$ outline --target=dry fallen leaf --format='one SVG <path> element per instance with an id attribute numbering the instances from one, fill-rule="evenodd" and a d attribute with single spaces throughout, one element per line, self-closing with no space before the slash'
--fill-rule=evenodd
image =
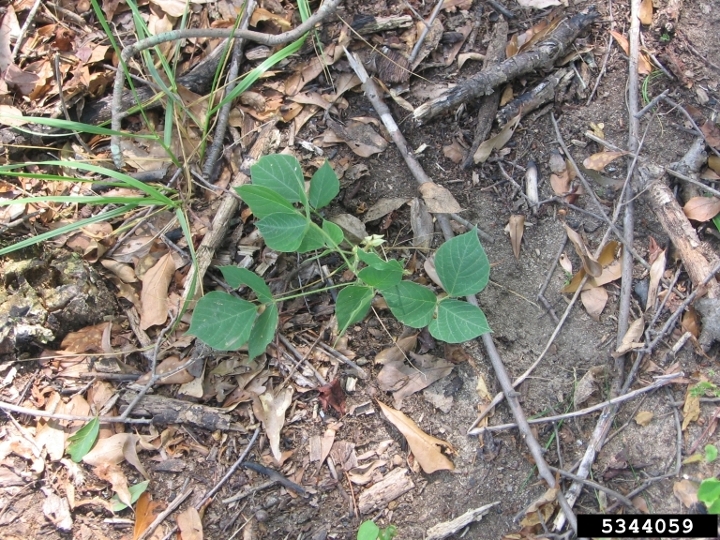
<path id="1" fill-rule="evenodd" d="M 598 277 L 603 273 L 602 265 L 592 257 L 581 235 L 565 224 L 564 226 L 568 237 L 573 245 L 577 254 L 581 259 L 586 273 L 593 277 Z"/>
<path id="2" fill-rule="evenodd" d="M 291 405 L 293 391 L 292 387 L 286 387 L 279 390 L 276 394 L 269 390 L 253 400 L 253 411 L 256 417 L 263 423 L 273 456 L 278 463 L 282 462 L 282 454 L 279 447 L 280 441 L 280 432 L 284 424 L 286 410 Z"/>
<path id="3" fill-rule="evenodd" d="M 407 358 L 407 352 L 415 350 L 417 343 L 417 334 L 413 334 L 399 339 L 391 346 L 383 350 L 375 356 L 375 364 L 385 364 L 394 361 L 401 361 Z"/>
<path id="4" fill-rule="evenodd" d="M 707 143 L 715 149 L 720 148 L 720 128 L 713 122 L 707 119 L 700 128 L 705 137 Z"/>
<path id="5" fill-rule="evenodd" d="M 588 169 L 600 172 L 610 163 L 616 159 L 627 154 L 624 152 L 600 152 L 590 156 L 583 161 L 583 166 Z"/>
<path id="6" fill-rule="evenodd" d="M 567 0 L 562 1 L 560 0 L 518 0 L 518 4 L 525 8 L 531 8 L 540 10 L 548 7 L 555 6 L 563 5 L 567 6 Z"/>
<path id="7" fill-rule="evenodd" d="M 720 198 L 714 197 L 693 197 L 684 205 L 683 210 L 687 218 L 696 221 L 703 222 L 708 221 L 720 213 Z"/>
<path id="8" fill-rule="evenodd" d="M 575 387 L 573 399 L 574 408 L 577 410 L 581 404 L 588 400 L 599 387 L 597 377 L 603 374 L 605 369 L 604 366 L 594 366 L 588 370 L 578 382 Z"/>
<path id="9" fill-rule="evenodd" d="M 408 365 L 402 359 L 385 363 L 377 378 L 378 386 L 385 391 L 393 391 L 394 405 L 399 408 L 402 404 L 402 399 L 427 387 L 434 382 L 450 374 L 453 368 L 453 364 L 431 355 L 417 355 L 410 350 L 409 354 L 412 359 L 412 365 Z"/>
<path id="10" fill-rule="evenodd" d="M 615 358 L 621 356 L 627 352 L 644 346 L 644 342 L 637 342 L 642 337 L 644 329 L 644 319 L 641 315 L 638 319 L 631 323 L 627 331 L 623 337 L 620 345 L 612 355 Z"/>
<path id="11" fill-rule="evenodd" d="M 444 156 L 451 160 L 453 163 L 458 164 L 462 162 L 465 154 L 465 150 L 457 141 L 453 141 L 450 145 L 443 146 L 443 152 Z"/>
<path id="12" fill-rule="evenodd" d="M 652 25 L 653 7 L 653 0 L 642 0 L 641 5 L 640 3 L 639 17 L 641 24 L 646 25 Z"/>
<path id="13" fill-rule="evenodd" d="M 511 215 L 506 229 L 509 234 L 511 245 L 513 249 L 514 256 L 519 260 L 522 239 L 524 231 L 525 219 L 525 215 Z"/>
<path id="14" fill-rule="evenodd" d="M 598 258 L 598 262 L 603 268 L 601 275 L 597 277 L 590 277 L 583 286 L 583 290 L 604 285 L 620 278 L 622 273 L 622 254 L 615 260 L 615 252 L 618 247 L 618 242 L 612 240 L 605 247 Z M 562 293 L 575 293 L 586 273 L 583 267 L 578 272 L 572 279 L 571 282 L 562 289 Z"/>
<path id="15" fill-rule="evenodd" d="M 673 488 L 673 493 L 677 498 L 686 508 L 690 508 L 698 502 L 697 496 L 698 486 L 692 482 L 686 479 L 684 479 L 674 483 Z"/>
<path id="16" fill-rule="evenodd" d="M 521 527 L 531 527 L 548 522 L 555 511 L 557 504 L 557 496 L 559 488 L 549 488 L 545 493 L 535 500 L 531 504 L 526 510 L 525 516 L 521 522 Z"/>
<path id="17" fill-rule="evenodd" d="M 484 60 L 485 56 L 479 53 L 475 52 L 471 52 L 469 53 L 459 54 L 457 58 L 458 60 L 458 69 L 462 68 L 465 62 L 469 60 L 480 61 Z"/>
<path id="18" fill-rule="evenodd" d="M 454 470 L 454 465 L 442 452 L 440 448 L 445 447 L 452 451 L 452 447 L 446 442 L 431 436 L 421 430 L 414 421 L 401 412 L 378 402 L 379 405 L 385 416 L 405 437 L 412 452 L 424 472 L 428 474 L 440 470 Z"/>
<path id="19" fill-rule="evenodd" d="M 521 118 L 521 114 L 519 114 L 506 123 L 497 135 L 488 139 L 481 144 L 473 156 L 474 164 L 483 163 L 489 158 L 493 150 L 498 150 L 504 147 L 510 139 L 518 125 Z"/>
<path id="20" fill-rule="evenodd" d="M 344 126 L 340 123 L 328 120 L 328 128 L 323 135 L 322 141 L 322 145 L 330 145 L 340 143 L 344 143 L 356 154 L 361 157 L 367 158 L 375 154 L 383 152 L 389 143 L 369 125 L 365 123 L 355 120 L 351 120 Z"/>
<path id="21" fill-rule="evenodd" d="M 365 223 L 377 220 L 398 209 L 408 202 L 408 198 L 382 198 L 369 208 L 363 217 L 363 222 Z"/>
<path id="22" fill-rule="evenodd" d="M 190 506 L 176 517 L 179 531 L 180 540 L 203 540 L 203 528 L 201 519 L 199 513 L 195 507 Z"/>
<path id="23" fill-rule="evenodd" d="M 156 264 L 145 273 L 142 279 L 141 306 L 142 304 L 141 323 L 141 328 L 145 330 L 153 326 L 164 324 L 168 316 L 168 309 L 167 302 L 169 285 L 176 268 L 174 260 L 171 254 L 167 253 L 158 260 Z"/>
<path id="24" fill-rule="evenodd" d="M 689 306 L 683 315 L 681 325 L 684 332 L 690 332 L 696 339 L 699 338 L 701 332 L 700 327 L 700 319 L 699 315 L 697 311 L 693 306 Z"/>
<path id="25" fill-rule="evenodd" d="M 710 155 L 708 158 L 707 164 L 710 169 L 712 169 L 715 173 L 720 174 L 720 157 L 719 157 L 715 155 Z"/>
<path id="26" fill-rule="evenodd" d="M 608 292 L 602 287 L 595 287 L 590 289 L 584 290 L 581 293 L 581 300 L 586 310 L 592 319 L 599 323 L 600 320 L 600 315 L 607 303 L 608 299 Z"/>
<path id="27" fill-rule="evenodd" d="M 563 270 L 569 274 L 572 274 L 573 271 L 572 262 L 567 255 L 563 252 L 560 257 L 559 259 L 559 263 Z"/>
<path id="28" fill-rule="evenodd" d="M 194 380 L 196 378 L 185 369 L 180 371 L 159 380 L 157 384 L 161 385 L 184 384 Z M 166 358 L 157 366 L 156 371 L 159 375 L 173 371 L 177 368 L 186 363 L 186 360 L 182 360 L 178 355 L 173 355 Z M 142 385 L 146 384 L 152 378 L 152 373 L 150 371 L 138 379 L 137 384 Z"/>
<path id="29" fill-rule="evenodd" d="M 643 427 L 647 426 L 650 422 L 654 416 L 654 413 L 650 411 L 639 411 L 636 415 L 634 419 L 637 424 Z"/>
<path id="30" fill-rule="evenodd" d="M 700 398 L 698 395 L 694 395 L 691 391 L 695 386 L 689 386 L 687 390 L 685 401 L 683 407 L 683 417 L 682 430 L 685 431 L 689 424 L 698 420 L 700 417 L 701 412 L 700 407 Z"/>
<path id="31" fill-rule="evenodd" d="M 654 308 L 658 293 L 660 281 L 665 271 L 666 261 L 666 253 L 664 249 L 656 256 L 655 261 L 651 264 L 648 294 L 646 305 L 646 310 Z"/>
<path id="32" fill-rule="evenodd" d="M 145 492 L 140 495 L 136 504 L 135 513 L 135 521 L 133 533 L 133 540 L 140 538 L 153 522 L 157 516 L 163 510 L 165 505 L 159 501 L 153 501 L 149 493 Z"/>
<path id="33" fill-rule="evenodd" d="M 126 460 L 132 465 L 148 480 L 149 476 L 140 462 L 137 455 L 136 445 L 140 440 L 140 436 L 130 433 L 118 433 L 108 438 L 98 440 L 95 446 L 88 454 L 84 456 L 82 461 L 92 466 L 100 466 L 106 464 L 112 464 L 117 465 Z"/>
<path id="34" fill-rule="evenodd" d="M 640 53 L 638 60 L 638 73 L 642 75 L 649 75 L 653 70 L 652 65 L 645 55 L 645 53 Z M 624 51 L 627 56 L 629 56 L 629 42 L 623 35 L 611 29 L 610 33 Z"/>
<path id="35" fill-rule="evenodd" d="M 317 388 L 317 389 L 320 394 L 318 398 L 324 411 L 331 407 L 342 416 L 345 415 L 346 397 L 345 393 L 341 386 L 339 377 L 330 382 Z"/>
<path id="36" fill-rule="evenodd" d="M 117 465 L 110 463 L 103 463 L 93 468 L 93 472 L 101 479 L 111 484 L 113 490 L 117 495 L 121 502 L 128 506 L 132 506 L 130 493 L 127 479 L 121 468 Z"/>
<path id="37" fill-rule="evenodd" d="M 72 531 L 73 523 L 67 498 L 59 496 L 48 488 L 46 492 L 46 498 L 43 504 L 43 514 L 59 529 L 66 532 Z"/>
<path id="38" fill-rule="evenodd" d="M 432 182 L 426 182 L 420 185 L 419 190 L 422 195 L 423 199 L 427 206 L 429 212 L 434 213 L 458 213 L 463 210 L 448 189 Z"/>
<path id="39" fill-rule="evenodd" d="M 434 221 L 424 202 L 418 198 L 414 198 L 411 203 L 411 207 L 410 220 L 413 233 L 412 245 L 417 248 L 425 249 L 429 249 L 434 235 Z"/>

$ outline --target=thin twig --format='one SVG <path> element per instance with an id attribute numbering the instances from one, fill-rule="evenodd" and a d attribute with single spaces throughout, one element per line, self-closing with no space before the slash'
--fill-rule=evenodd
<path id="1" fill-rule="evenodd" d="M 343 362 L 355 370 L 356 374 L 363 380 L 367 379 L 369 376 L 365 370 L 360 366 L 351 360 L 346 356 L 323 342 L 318 342 L 318 346 L 324 350 L 335 358 Z"/>
<path id="2" fill-rule="evenodd" d="M 689 177 L 674 170 L 666 166 L 664 169 L 666 173 L 670 174 L 670 175 L 699 187 L 707 192 L 720 197 L 720 191 L 717 190 Z"/>
<path id="3" fill-rule="evenodd" d="M 490 235 L 481 229 L 478 225 L 473 223 L 468 220 L 457 214 L 449 214 L 450 217 L 470 230 L 476 229 L 479 236 L 486 241 L 490 243 L 494 243 L 494 238 Z"/>
<path id="4" fill-rule="evenodd" d="M 42 0 L 36 0 L 28 14 L 24 23 L 17 38 L 16 42 L 12 50 L 10 58 L 14 59 L 20 50 L 24 40 L 26 34 L 29 28 L 32 24 L 39 8 L 42 3 Z"/>
<path id="5" fill-rule="evenodd" d="M 442 0 L 438 0 L 438 1 L 428 21 L 423 21 L 424 27 L 411 53 L 408 58 L 408 63 L 413 64 L 419 52 L 430 29 L 442 8 L 444 1 Z"/>
<path id="6" fill-rule="evenodd" d="M 688 120 L 691 124 L 699 136 L 703 138 L 703 139 L 707 145 L 716 156 L 720 157 L 720 152 L 708 141 L 706 136 L 698 126 L 692 117 L 683 106 L 682 106 L 666 96 L 662 99 L 671 106 L 679 109 Z"/>
<path id="7" fill-rule="evenodd" d="M 642 118 L 648 111 L 655 107 L 658 102 L 666 97 L 669 93 L 669 89 L 666 89 L 659 95 L 654 98 L 644 107 L 640 111 L 636 112 L 633 116 L 638 119 Z"/>
<path id="8" fill-rule="evenodd" d="M 587 479 L 568 472 L 561 469 L 550 466 L 551 471 L 559 473 L 562 476 L 582 483 L 589 487 L 606 493 L 618 501 L 619 501 L 626 505 L 630 510 L 634 510 L 635 508 L 632 503 L 633 502 L 623 495 L 607 487 Z"/>
<path id="9" fill-rule="evenodd" d="M 494 9 L 508 19 L 516 19 L 515 15 L 508 9 L 499 2 L 495 0 L 486 0 L 487 3 Z"/>
<path id="10" fill-rule="evenodd" d="M 244 39 L 269 46 L 283 45 L 297 40 L 319 23 L 331 15 L 342 0 L 329 0 L 304 22 L 292 30 L 276 35 L 267 34 L 248 30 L 218 29 L 187 29 L 168 32 L 140 40 L 124 49 L 121 54 L 120 66 L 126 66 L 132 57 L 143 51 L 166 42 L 194 38 L 229 38 Z M 124 69 L 119 69 L 116 73 L 113 90 L 112 116 L 111 129 L 117 132 L 121 131 L 121 121 L 125 114 L 122 110 L 122 96 L 124 85 Z M 111 138 L 111 151 L 114 163 L 120 170 L 124 164 L 120 144 L 120 136 L 114 134 Z"/>
<path id="11" fill-rule="evenodd" d="M 193 493 L 193 489 L 190 488 L 180 494 L 169 504 L 167 508 L 160 513 L 140 536 L 137 537 L 137 540 L 144 540 L 150 536 L 165 519 L 169 516 Z"/>
<path id="12" fill-rule="evenodd" d="M 90 421 L 97 418 L 100 423 L 117 423 L 142 424 L 150 424 L 153 419 L 130 419 L 119 416 L 102 416 L 98 417 L 94 416 L 74 415 L 59 413 L 52 413 L 19 406 L 2 401 L 0 401 L 0 409 L 28 415 L 35 417 L 73 421 Z"/>

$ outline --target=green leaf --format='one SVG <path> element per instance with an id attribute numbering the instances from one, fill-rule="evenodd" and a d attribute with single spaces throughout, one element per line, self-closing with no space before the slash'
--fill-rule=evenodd
<path id="1" fill-rule="evenodd" d="M 715 500 L 712 504 L 708 505 L 708 514 L 716 515 L 720 514 L 720 498 Z"/>
<path id="2" fill-rule="evenodd" d="M 311 223 L 300 245 L 297 250 L 300 253 L 304 253 L 324 248 L 326 239 L 320 228 L 315 223 Z"/>
<path id="3" fill-rule="evenodd" d="M 360 526 L 358 530 L 357 536 L 357 540 L 377 540 L 380 533 L 380 529 L 372 520 L 368 520 L 363 522 Z"/>
<path id="4" fill-rule="evenodd" d="M 716 229 L 720 230 L 720 215 L 713 217 L 712 220 L 716 228 Z"/>
<path id="5" fill-rule="evenodd" d="M 489 277 L 490 265 L 486 254 L 479 241 L 476 230 L 474 229 L 469 232 L 453 238 L 442 245 L 437 251 L 435 257 L 435 264 L 436 270 L 445 291 L 451 296 L 457 297 L 476 294 L 486 287 Z"/>
<path id="6" fill-rule="evenodd" d="M 66 451 L 74 462 L 78 463 L 82 461 L 83 457 L 88 454 L 96 442 L 99 432 L 99 419 L 96 417 L 83 426 L 82 428 L 68 438 L 69 444 Z"/>
<path id="7" fill-rule="evenodd" d="M 341 228 L 335 224 L 327 220 L 323 220 L 322 224 L 322 228 L 325 233 L 331 238 L 331 242 L 326 241 L 325 245 L 332 249 L 336 249 L 343 242 L 344 238 L 344 234 Z"/>
<path id="8" fill-rule="evenodd" d="M 720 481 L 716 478 L 710 478 L 702 481 L 698 490 L 697 495 L 697 499 L 705 503 L 709 506 L 720 499 Z"/>
<path id="9" fill-rule="evenodd" d="M 146 491 L 149 484 L 149 479 L 129 487 L 129 491 L 131 496 L 131 504 L 134 504 L 145 491 Z M 120 500 L 116 493 L 111 499 L 111 507 L 112 511 L 116 513 L 121 511 L 128 507 Z"/>
<path id="10" fill-rule="evenodd" d="M 213 291 L 202 297 L 197 303 L 192 316 L 192 320 L 188 333 L 196 336 L 212 348 L 222 351 L 237 350 L 248 341 L 257 311 L 256 305 L 226 293 L 218 291 Z"/>
<path id="11" fill-rule="evenodd" d="M 490 331 L 485 315 L 481 309 L 466 302 L 452 299 L 445 299 L 439 302 L 437 316 L 429 325 L 429 330 L 432 336 L 448 343 L 461 343 L 475 338 Z"/>
<path id="12" fill-rule="evenodd" d="M 267 306 L 257 319 L 251 330 L 248 345 L 248 349 L 249 359 L 251 360 L 265 352 L 268 345 L 274 338 L 278 323 L 278 308 L 274 303 Z"/>
<path id="13" fill-rule="evenodd" d="M 402 279 L 403 271 L 402 265 L 396 260 L 387 261 L 383 261 L 374 265 L 364 268 L 358 272 L 358 277 L 364 282 L 372 287 L 381 288 L 389 288 L 399 284 Z"/>
<path id="14" fill-rule="evenodd" d="M 291 213 L 295 210 L 291 203 L 280 195 L 270 188 L 258 185 L 245 185 L 235 188 L 239 195 L 250 208 L 255 216 L 259 219 L 275 213 Z"/>
<path id="15" fill-rule="evenodd" d="M 395 286 L 380 291 L 394 316 L 405 325 L 415 328 L 423 328 L 431 323 L 437 302 L 435 294 L 426 287 L 410 281 L 402 281 Z"/>
<path id="16" fill-rule="evenodd" d="M 288 201 L 307 203 L 303 173 L 299 162 L 294 156 L 278 154 L 262 156 L 251 168 L 252 184 L 269 188 Z"/>
<path id="17" fill-rule="evenodd" d="M 357 247 L 356 253 L 360 261 L 361 261 L 367 265 L 370 266 L 381 264 L 384 262 L 376 253 L 372 252 L 367 252 Z"/>
<path id="18" fill-rule="evenodd" d="M 365 317 L 370 308 L 371 303 L 374 296 L 374 290 L 369 287 L 355 285 L 351 285 L 341 290 L 337 296 L 336 309 L 336 313 L 338 324 L 339 334 L 342 335 L 350 325 L 360 321 Z"/>
<path id="19" fill-rule="evenodd" d="M 339 192 L 339 182 L 337 176 L 334 172 L 327 159 L 324 164 L 317 170 L 311 179 L 310 183 L 309 198 L 309 204 L 316 210 L 322 208 L 328 204 L 336 197 Z"/>
<path id="20" fill-rule="evenodd" d="M 244 285 L 249 287 L 256 295 L 259 301 L 263 303 L 273 303 L 273 296 L 271 291 L 263 279 L 253 272 L 245 268 L 230 265 L 219 267 L 222 273 L 224 278 L 230 286 L 236 289 Z"/>
<path id="21" fill-rule="evenodd" d="M 381 530 L 379 535 L 378 540 L 392 540 L 397 533 L 397 527 L 393 525 L 389 525 L 389 526 Z"/>
<path id="22" fill-rule="evenodd" d="M 302 215 L 295 213 L 278 213 L 267 216 L 256 223 L 264 239 L 267 246 L 277 251 L 286 252 L 292 252 L 297 251 L 301 244 L 308 228 L 310 222 Z"/>
<path id="23" fill-rule="evenodd" d="M 716 446 L 711 444 L 705 445 L 705 461 L 708 463 L 712 463 L 717 459 L 718 455 L 718 450 Z"/>

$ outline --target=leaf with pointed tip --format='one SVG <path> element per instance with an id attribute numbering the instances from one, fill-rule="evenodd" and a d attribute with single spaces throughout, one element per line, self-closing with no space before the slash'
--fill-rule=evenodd
<path id="1" fill-rule="evenodd" d="M 445 291 L 451 296 L 457 297 L 476 294 L 486 287 L 489 277 L 490 264 L 486 254 L 478 238 L 477 233 L 475 229 L 466 233 L 455 237 L 446 242 L 437 250 L 434 260 L 437 273 Z"/>
<path id="2" fill-rule="evenodd" d="M 278 322 L 278 309 L 276 304 L 269 304 L 255 321 L 249 336 L 248 349 L 249 360 L 251 360 L 265 352 L 268 345 L 274 338 Z"/>
<path id="3" fill-rule="evenodd" d="M 295 213 L 278 213 L 267 216 L 256 223 L 264 239 L 267 246 L 277 251 L 286 252 L 292 252 L 297 251 L 301 244 L 309 226 L 309 221 L 302 215 Z"/>
<path id="4" fill-rule="evenodd" d="M 410 281 L 402 281 L 393 287 L 381 289 L 380 292 L 394 316 L 405 325 L 415 328 L 422 328 L 431 323 L 437 303 L 436 296 L 426 287 Z"/>
<path id="5" fill-rule="evenodd" d="M 311 179 L 310 183 L 309 198 L 309 204 L 316 210 L 322 208 L 328 204 L 336 197 L 339 192 L 339 182 L 337 176 L 327 160 L 324 164 L 317 170 Z"/>
<path id="6" fill-rule="evenodd" d="M 84 456 L 88 454 L 96 442 L 99 432 L 99 421 L 96 416 L 86 424 L 79 430 L 68 438 L 69 444 L 66 451 L 74 462 L 78 463 L 82 460 Z"/>
<path id="7" fill-rule="evenodd" d="M 300 253 L 304 253 L 324 248 L 326 239 L 319 227 L 311 222 L 300 245 L 297 250 Z"/>
<path id="8" fill-rule="evenodd" d="M 461 343 L 475 338 L 491 331 L 488 324 L 484 313 L 480 308 L 463 301 L 447 298 L 439 302 L 437 316 L 429 323 L 429 330 L 432 336 L 448 343 Z"/>
<path id="9" fill-rule="evenodd" d="M 271 188 L 259 185 L 245 185 L 235 188 L 237 192 L 243 200 L 250 208 L 256 218 L 260 219 L 274 213 L 286 213 L 296 211 L 291 203 Z"/>
<path id="10" fill-rule="evenodd" d="M 273 299 L 272 292 L 262 278 L 253 272 L 247 269 L 230 265 L 218 267 L 224 278 L 231 287 L 238 288 L 243 285 L 248 286 L 256 295 L 259 301 L 263 303 L 272 303 Z"/>
<path id="11" fill-rule="evenodd" d="M 192 319 L 188 334 L 196 336 L 211 347 L 222 351 L 237 350 L 248 341 L 257 311 L 256 306 L 249 302 L 220 291 L 213 291 L 199 299 L 193 312 Z"/>
<path id="12" fill-rule="evenodd" d="M 336 308 L 336 314 L 338 322 L 338 332 L 341 336 L 350 325 L 360 321 L 365 317 L 369 310 L 374 294 L 374 290 L 369 287 L 355 285 L 351 285 L 341 290 L 337 297 Z"/>
<path id="13" fill-rule="evenodd" d="M 293 156 L 282 154 L 274 154 L 261 157 L 251 168 L 252 184 L 265 187 L 275 191 L 279 195 L 291 202 L 298 202 L 307 203 L 303 173 L 299 161 Z"/>
<path id="14" fill-rule="evenodd" d="M 381 288 L 389 288 L 399 284 L 402 278 L 403 269 L 400 263 L 396 260 L 386 261 L 382 261 L 371 266 L 364 268 L 357 273 L 358 277 L 364 282 L 372 287 Z"/>
<path id="15" fill-rule="evenodd" d="M 341 228 L 335 224 L 327 220 L 323 220 L 322 227 L 323 231 L 329 236 L 331 241 L 326 240 L 325 245 L 332 249 L 336 249 L 344 240 L 344 234 Z"/>

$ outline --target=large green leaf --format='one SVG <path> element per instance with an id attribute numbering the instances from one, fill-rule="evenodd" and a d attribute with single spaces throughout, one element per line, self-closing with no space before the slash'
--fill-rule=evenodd
<path id="1" fill-rule="evenodd" d="M 300 245 L 297 250 L 300 253 L 322 249 L 325 247 L 325 237 L 321 229 L 315 224 L 311 222 Z"/>
<path id="2" fill-rule="evenodd" d="M 254 304 L 223 292 L 213 291 L 202 297 L 197 303 L 193 313 L 190 327 L 188 333 L 196 336 L 212 348 L 223 351 L 236 350 L 247 342 L 256 317 L 257 309 Z"/>
<path id="3" fill-rule="evenodd" d="M 395 286 L 379 290 L 394 316 L 405 325 L 415 328 L 423 328 L 431 323 L 437 303 L 436 295 L 426 287 L 410 281 L 402 281 Z"/>
<path id="4" fill-rule="evenodd" d="M 360 321 L 365 317 L 370 308 L 371 303 L 374 296 L 374 290 L 369 287 L 351 285 L 341 290 L 337 297 L 336 308 L 336 313 L 338 324 L 339 334 L 342 335 L 350 325 Z"/>
<path id="5" fill-rule="evenodd" d="M 370 520 L 365 520 L 361 525 L 358 530 L 357 536 L 357 540 L 377 540 L 380 533 L 380 529 L 374 522 Z"/>
<path id="6" fill-rule="evenodd" d="M 259 301 L 263 303 L 273 303 L 273 296 L 271 291 L 263 279 L 253 272 L 245 268 L 230 265 L 218 267 L 222 273 L 224 278 L 231 287 L 236 288 L 245 285 L 249 287 L 256 295 Z"/>
<path id="7" fill-rule="evenodd" d="M 335 224 L 327 220 L 323 220 L 322 224 L 322 228 L 325 233 L 330 237 L 331 241 L 326 240 L 325 245 L 330 248 L 335 249 L 343 242 L 344 238 L 344 234 L 341 228 Z"/>
<path id="8" fill-rule="evenodd" d="M 75 433 L 68 438 L 69 444 L 66 451 L 74 462 L 78 463 L 82 461 L 83 457 L 88 454 L 96 442 L 99 432 L 99 421 L 97 417 L 91 420 Z"/>
<path id="9" fill-rule="evenodd" d="M 439 303 L 436 318 L 429 323 L 429 330 L 432 336 L 448 343 L 461 343 L 475 338 L 490 331 L 485 315 L 481 309 L 466 302 L 447 298 Z"/>
<path id="10" fill-rule="evenodd" d="M 310 183 L 309 198 L 309 205 L 316 209 L 319 209 L 327 205 L 336 197 L 339 192 L 339 182 L 337 176 L 334 172 L 327 159 L 324 164 L 317 170 L 311 179 Z"/>
<path id="11" fill-rule="evenodd" d="M 268 345 L 274 338 L 278 322 L 278 310 L 276 304 L 269 304 L 256 320 L 251 331 L 248 344 L 248 352 L 250 360 L 264 353 Z"/>
<path id="12" fill-rule="evenodd" d="M 364 268 L 358 272 L 358 276 L 362 281 L 371 286 L 382 289 L 392 287 L 400 283 L 403 273 L 402 265 L 396 260 L 386 261 L 382 261 L 371 266 Z"/>
<path id="13" fill-rule="evenodd" d="M 486 287 L 489 277 L 490 265 L 486 254 L 478 238 L 477 233 L 474 229 L 469 232 L 453 238 L 442 245 L 435 254 L 435 268 L 445 291 L 451 296 L 457 297 L 476 294 Z"/>
<path id="14" fill-rule="evenodd" d="M 308 228 L 310 222 L 302 215 L 295 213 L 277 213 L 269 215 L 257 222 L 257 225 L 268 247 L 277 251 L 286 252 L 292 252 L 297 251 L 301 244 Z"/>
<path id="15" fill-rule="evenodd" d="M 258 185 L 244 185 L 236 188 L 237 192 L 253 212 L 254 216 L 260 219 L 274 213 L 289 213 L 295 210 L 290 202 L 270 188 Z"/>
<path id="16" fill-rule="evenodd" d="M 697 498 L 709 506 L 720 499 L 720 481 L 716 478 L 710 478 L 702 481 L 697 492 Z"/>
<path id="17" fill-rule="evenodd" d="M 251 168 L 252 184 L 267 187 L 291 202 L 298 202 L 307 203 L 303 173 L 299 162 L 294 156 L 279 154 L 262 156 Z"/>

